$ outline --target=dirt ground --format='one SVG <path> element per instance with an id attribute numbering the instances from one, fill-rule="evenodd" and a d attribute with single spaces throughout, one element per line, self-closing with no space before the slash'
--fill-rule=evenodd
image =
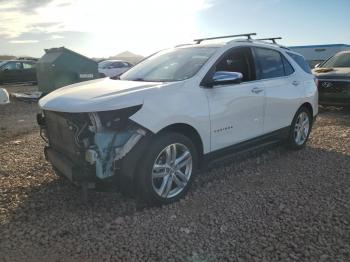
<path id="1" fill-rule="evenodd" d="M 19 101 L 11 97 L 10 98 L 10 103 L 6 105 L 0 105 L 0 143 L 17 136 L 23 134 L 25 134 L 32 131 L 37 130 L 36 117 L 36 113 L 40 112 L 39 108 L 36 103 L 31 103 Z M 1 87 L 5 88 L 9 93 L 20 92 L 28 92 L 37 91 L 37 86 L 29 85 L 19 85 L 13 86 L 7 85 Z"/>
<path id="2" fill-rule="evenodd" d="M 201 172 L 186 198 L 174 204 L 157 208 L 147 208 L 140 206 L 136 200 L 122 196 L 117 192 L 90 191 L 90 201 L 84 205 L 80 190 L 64 179 L 56 176 L 43 156 L 43 143 L 34 124 L 37 106 L 16 102 L 0 113 L 1 132 L 0 151 L 0 261 L 278 261 L 350 261 L 350 112 L 334 108 L 322 109 L 312 132 L 309 143 L 303 150 L 289 151 L 283 145 L 239 159 L 234 159 L 213 169 Z"/>

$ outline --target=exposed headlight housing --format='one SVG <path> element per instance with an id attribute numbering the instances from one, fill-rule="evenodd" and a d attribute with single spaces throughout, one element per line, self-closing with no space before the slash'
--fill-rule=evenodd
<path id="1" fill-rule="evenodd" d="M 136 105 L 138 106 L 134 106 L 112 111 L 103 111 L 99 112 L 89 113 L 90 119 L 93 124 L 94 128 L 97 130 L 101 128 L 101 127 L 108 128 L 115 130 L 118 130 L 124 128 L 129 118 L 139 110 L 141 109 L 142 105 Z"/>

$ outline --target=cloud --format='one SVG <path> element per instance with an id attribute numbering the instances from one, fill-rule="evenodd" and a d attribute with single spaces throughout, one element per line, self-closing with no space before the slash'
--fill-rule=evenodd
<path id="1" fill-rule="evenodd" d="M 39 23 L 33 23 L 32 26 L 35 27 L 41 27 L 45 28 L 55 26 L 62 23 L 58 22 L 41 22 Z"/>
<path id="2" fill-rule="evenodd" d="M 37 43 L 40 41 L 38 40 L 13 40 L 9 41 L 10 43 L 15 44 L 26 44 Z"/>
<path id="3" fill-rule="evenodd" d="M 33 38 L 42 40 L 60 40 L 64 36 L 63 32 L 76 32 L 85 33 L 91 36 L 92 41 L 85 43 L 79 41 L 81 45 L 90 45 L 91 52 L 97 52 L 94 50 L 103 50 L 107 55 L 111 52 L 123 51 L 123 49 L 131 49 L 143 53 L 153 52 L 160 48 L 192 40 L 196 35 L 196 17 L 199 11 L 212 7 L 213 0 L 149 0 L 145 1 L 137 0 L 104 0 L 103 2 L 94 0 L 12 0 L 0 0 L 0 31 L 3 39 L 17 41 L 31 38 L 19 38 L 27 33 L 40 34 L 46 38 Z M 140 46 L 140 39 L 144 40 Z"/>
<path id="4" fill-rule="evenodd" d="M 61 28 L 62 19 L 64 21 L 63 17 L 59 20 L 41 15 L 47 10 L 55 10 L 62 13 L 59 9 L 64 9 L 64 7 L 56 7 L 59 5 L 66 4 L 68 0 L 15 0 L 11 1 L 7 0 L 0 0 L 0 30 L 1 34 L 7 38 L 15 38 L 22 34 L 22 33 L 34 31 L 53 32 Z"/>
<path id="5" fill-rule="evenodd" d="M 45 6 L 55 0 L 16 0 L 12 1 L 4 0 L 0 0 L 0 5 L 4 3 L 6 3 L 5 4 L 10 2 L 12 5 L 11 7 L 7 7 L 6 10 L 9 11 L 14 10 L 12 11 L 29 12 L 34 12 L 36 8 L 42 7 Z"/>
<path id="6" fill-rule="evenodd" d="M 55 35 L 55 34 L 51 36 L 48 40 L 51 40 L 62 39 L 65 37 L 61 35 Z"/>

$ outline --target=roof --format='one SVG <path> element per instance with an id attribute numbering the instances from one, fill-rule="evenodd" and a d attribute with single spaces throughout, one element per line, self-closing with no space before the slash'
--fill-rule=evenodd
<path id="1" fill-rule="evenodd" d="M 327 44 L 325 45 L 314 45 L 298 46 L 291 46 L 288 48 L 318 48 L 333 47 L 349 47 L 350 49 L 350 45 L 344 44 Z"/>
<path id="2" fill-rule="evenodd" d="M 213 47 L 217 47 L 217 48 L 221 47 L 225 45 L 225 42 L 220 42 L 218 43 L 204 43 L 198 44 L 194 43 L 188 44 L 181 44 L 174 47 L 177 48 L 183 48 L 194 47 L 198 48 Z"/>
<path id="3" fill-rule="evenodd" d="M 105 62 L 127 62 L 123 60 L 111 59 L 107 59 L 102 61 L 98 62 L 100 63 Z"/>
<path id="4" fill-rule="evenodd" d="M 0 60 L 3 62 L 37 62 L 36 60 L 28 59 L 12 59 L 8 60 Z"/>
<path id="5" fill-rule="evenodd" d="M 349 54 L 350 52 L 350 50 L 344 50 L 346 51 L 341 51 L 335 54 L 338 55 L 345 54 Z"/>
<path id="6" fill-rule="evenodd" d="M 252 43 L 259 44 L 271 47 L 277 48 L 281 48 L 288 49 L 287 47 L 277 44 L 274 44 L 269 42 L 258 40 L 253 39 L 249 40 L 245 39 L 234 39 L 236 40 L 223 41 L 207 43 L 203 43 L 197 44 L 196 43 L 188 44 L 177 45 L 176 47 L 182 48 L 193 47 L 214 47 L 218 48 L 222 47 L 226 45 L 230 45 L 238 43 Z"/>

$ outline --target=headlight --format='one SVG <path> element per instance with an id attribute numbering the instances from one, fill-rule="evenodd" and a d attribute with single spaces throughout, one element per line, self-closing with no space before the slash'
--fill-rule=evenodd
<path id="1" fill-rule="evenodd" d="M 46 122 L 44 114 L 41 112 L 42 113 L 38 113 L 36 116 L 37 122 L 40 127 L 42 127 L 46 126 Z"/>
<path id="2" fill-rule="evenodd" d="M 127 122 L 129 118 L 139 110 L 141 109 L 142 105 L 136 105 L 138 106 L 134 106 L 112 111 L 105 111 L 94 113 L 90 113 L 90 119 L 94 119 L 94 123 L 99 122 L 99 124 L 103 127 L 109 128 L 114 130 L 123 128 Z"/>

